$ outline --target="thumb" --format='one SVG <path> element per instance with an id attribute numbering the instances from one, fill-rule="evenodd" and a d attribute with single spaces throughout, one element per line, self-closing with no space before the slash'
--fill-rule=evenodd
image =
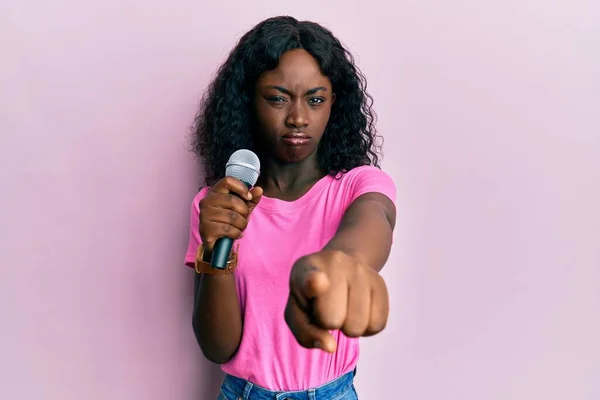
<path id="1" fill-rule="evenodd" d="M 310 263 L 309 258 L 306 258 L 296 265 L 294 267 L 291 277 L 291 281 L 292 291 L 298 296 L 306 300 L 318 297 L 327 291 L 330 286 L 330 281 L 328 276 L 323 270 L 312 263 Z"/>
<path id="2" fill-rule="evenodd" d="M 261 187 L 255 186 L 250 191 L 251 196 L 252 196 L 251 200 L 249 200 L 247 204 L 248 204 L 249 212 L 251 213 L 252 211 L 260 201 L 262 197 L 263 193 L 263 189 Z"/>

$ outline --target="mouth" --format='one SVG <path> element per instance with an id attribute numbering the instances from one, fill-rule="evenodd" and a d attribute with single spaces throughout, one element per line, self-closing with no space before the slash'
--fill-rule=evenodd
<path id="1" fill-rule="evenodd" d="M 294 146 L 299 146 L 309 144 L 312 139 L 310 136 L 302 132 L 292 132 L 287 134 L 286 134 L 281 137 L 281 140 L 287 144 Z"/>

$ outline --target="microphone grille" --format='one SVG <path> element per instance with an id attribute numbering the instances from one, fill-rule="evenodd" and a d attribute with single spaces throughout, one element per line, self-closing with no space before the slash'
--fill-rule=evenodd
<path id="1" fill-rule="evenodd" d="M 254 186 L 258 179 L 260 172 L 260 161 L 257 155 L 252 151 L 245 149 L 241 149 L 234 152 L 230 157 L 226 165 L 226 175 L 233 177 L 245 183 L 250 186 Z"/>

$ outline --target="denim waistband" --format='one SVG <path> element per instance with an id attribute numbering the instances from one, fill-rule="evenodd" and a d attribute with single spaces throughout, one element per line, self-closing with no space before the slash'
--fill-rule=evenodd
<path id="1" fill-rule="evenodd" d="M 223 383 L 224 389 L 231 392 L 241 400 L 310 400 L 333 399 L 339 397 L 352 388 L 355 373 L 355 370 L 345 374 L 334 380 L 316 388 L 299 391 L 272 391 L 254 384 L 246 380 L 229 375 L 226 375 Z"/>

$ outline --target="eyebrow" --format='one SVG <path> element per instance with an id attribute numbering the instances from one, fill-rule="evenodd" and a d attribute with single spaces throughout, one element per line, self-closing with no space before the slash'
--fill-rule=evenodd
<path id="1" fill-rule="evenodd" d="M 290 96 L 294 95 L 293 94 L 292 92 L 285 88 L 280 86 L 272 85 L 268 85 L 267 88 L 272 89 L 278 90 L 279 91 Z M 310 89 L 304 94 L 307 95 L 311 95 L 316 93 L 320 91 L 328 91 L 328 89 L 324 87 L 317 87 Z"/>

